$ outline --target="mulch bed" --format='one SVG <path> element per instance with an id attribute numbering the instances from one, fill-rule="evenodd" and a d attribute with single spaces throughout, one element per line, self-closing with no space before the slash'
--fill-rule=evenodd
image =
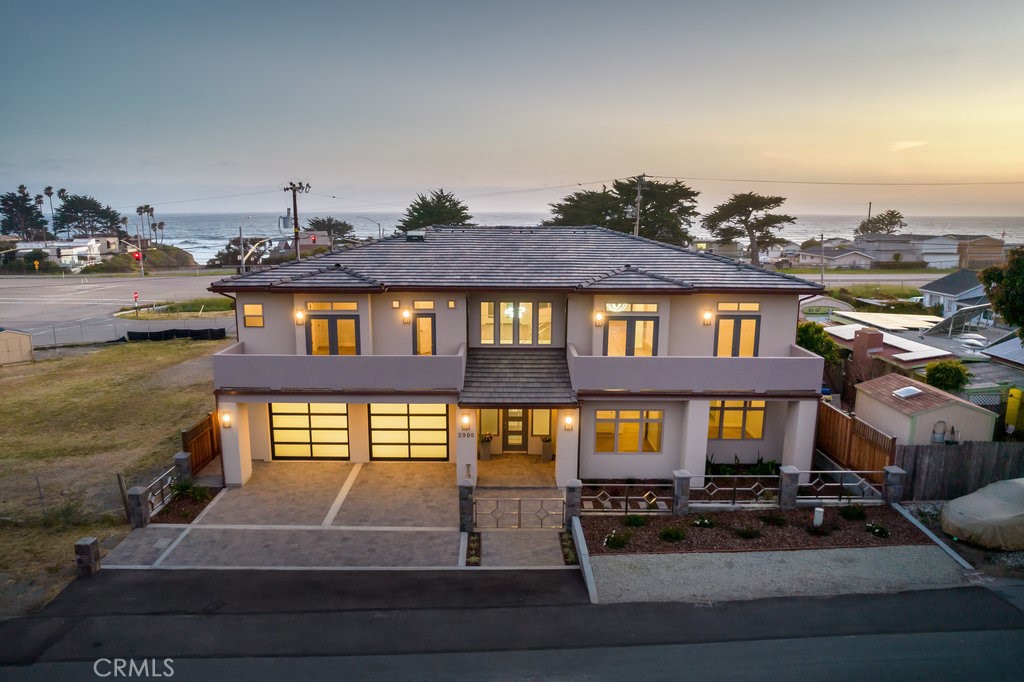
<path id="1" fill-rule="evenodd" d="M 887 506 L 866 506 L 866 519 L 854 521 L 843 519 L 837 507 L 825 507 L 824 524 L 830 531 L 828 535 L 813 535 L 806 530 L 812 523 L 813 509 L 692 513 L 683 516 L 659 515 L 645 515 L 646 524 L 640 527 L 626 526 L 626 516 L 618 514 L 581 516 L 581 520 L 588 549 L 591 554 L 670 553 L 790 550 L 930 544 L 930 540 L 895 510 Z M 686 539 L 674 542 L 662 540 L 659 536 L 664 529 L 673 527 L 683 529 Z M 606 548 L 605 539 L 614 531 L 616 536 L 628 536 L 628 541 L 622 549 Z M 878 537 L 865 530 L 868 523 L 880 524 L 889 530 L 889 537 Z M 753 529 L 759 532 L 759 537 L 749 539 L 738 536 L 735 529 Z M 714 527 L 694 527 L 694 523 L 700 516 L 714 520 Z M 784 519 L 784 525 L 773 525 L 762 520 L 763 515 Z"/>
<path id="2" fill-rule="evenodd" d="M 190 524 L 210 503 L 219 489 L 208 489 L 208 497 L 204 500 L 196 500 L 184 494 L 178 494 L 156 515 L 151 519 L 151 523 Z"/>

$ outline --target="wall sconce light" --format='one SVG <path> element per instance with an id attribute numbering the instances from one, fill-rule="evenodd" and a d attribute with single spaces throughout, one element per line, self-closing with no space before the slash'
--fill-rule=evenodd
<path id="1" fill-rule="evenodd" d="M 222 412 L 220 416 L 222 427 L 229 430 L 232 426 L 232 414 L 229 412 Z"/>
<path id="2" fill-rule="evenodd" d="M 392 300 L 392 306 L 390 306 L 394 309 L 398 309 L 400 306 L 400 302 L 397 300 Z"/>
<path id="3" fill-rule="evenodd" d="M 461 418 L 461 426 L 462 430 L 470 430 L 470 416 L 467 414 L 463 414 Z"/>
<path id="4" fill-rule="evenodd" d="M 296 325 L 303 325 L 305 317 L 305 312 L 299 308 L 294 311 L 294 319 Z"/>
<path id="5" fill-rule="evenodd" d="M 409 309 L 403 309 L 401 315 L 403 324 L 410 324 L 411 320 L 411 313 Z"/>
<path id="6" fill-rule="evenodd" d="M 452 309 L 456 308 L 456 301 L 451 299 L 447 301 L 447 308 Z"/>
<path id="7" fill-rule="evenodd" d="M 604 322 L 604 313 L 599 311 L 594 313 L 594 322 L 595 326 L 599 327 L 603 326 Z"/>
<path id="8" fill-rule="evenodd" d="M 574 426 L 574 420 L 572 415 L 566 415 L 564 419 L 564 429 L 567 431 L 572 431 Z"/>
<path id="9" fill-rule="evenodd" d="M 713 314 L 711 310 L 704 310 L 702 317 L 702 321 L 704 326 L 711 326 L 713 318 Z"/>

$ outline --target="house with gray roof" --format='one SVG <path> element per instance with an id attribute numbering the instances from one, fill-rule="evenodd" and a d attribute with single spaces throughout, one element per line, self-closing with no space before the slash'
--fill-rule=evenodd
<path id="1" fill-rule="evenodd" d="M 217 281 L 210 290 L 236 299 L 238 342 L 214 356 L 214 379 L 226 484 L 242 485 L 250 478 L 254 461 L 315 460 L 446 462 L 454 464 L 452 478 L 476 482 L 481 462 L 490 456 L 554 459 L 551 485 L 563 486 L 574 479 L 670 478 L 676 469 L 703 475 L 707 458 L 755 462 L 759 456 L 810 470 L 823 360 L 794 345 L 800 298 L 823 291 L 818 284 L 729 260 L 597 227 L 435 227 L 414 237 L 394 236 Z"/>
<path id="2" fill-rule="evenodd" d="M 923 296 L 923 305 L 927 307 L 941 304 L 943 317 L 948 317 L 961 308 L 983 304 L 989 302 L 984 293 L 984 288 L 980 282 L 975 271 L 965 269 L 961 269 L 920 287 L 920 291 Z"/>

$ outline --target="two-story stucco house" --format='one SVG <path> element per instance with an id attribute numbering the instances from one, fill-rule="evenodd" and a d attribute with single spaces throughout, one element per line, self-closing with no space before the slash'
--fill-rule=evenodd
<path id="1" fill-rule="evenodd" d="M 818 284 L 597 227 L 433 227 L 418 235 L 392 237 L 217 282 L 210 290 L 237 298 L 239 342 L 214 356 L 215 388 L 222 428 L 225 482 L 232 486 L 246 483 L 254 460 L 454 461 L 457 479 L 476 480 L 480 434 L 492 434 L 500 452 L 540 453 L 550 438 L 558 486 L 574 479 L 667 478 L 678 468 L 702 475 L 709 455 L 720 461 L 772 459 L 810 469 L 823 360 L 794 345 L 800 295 L 821 293 Z"/>

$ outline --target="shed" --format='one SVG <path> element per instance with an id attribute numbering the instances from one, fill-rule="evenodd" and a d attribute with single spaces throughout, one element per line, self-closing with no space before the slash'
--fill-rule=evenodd
<path id="1" fill-rule="evenodd" d="M 28 362 L 34 361 L 33 355 L 32 336 L 28 333 L 0 327 L 0 365 Z"/>
<path id="2" fill-rule="evenodd" d="M 856 385 L 856 415 L 864 422 L 896 438 L 898 444 L 925 444 L 947 440 L 968 441 L 991 441 L 997 417 L 995 413 L 934 387 L 898 374 L 892 373 Z"/>

